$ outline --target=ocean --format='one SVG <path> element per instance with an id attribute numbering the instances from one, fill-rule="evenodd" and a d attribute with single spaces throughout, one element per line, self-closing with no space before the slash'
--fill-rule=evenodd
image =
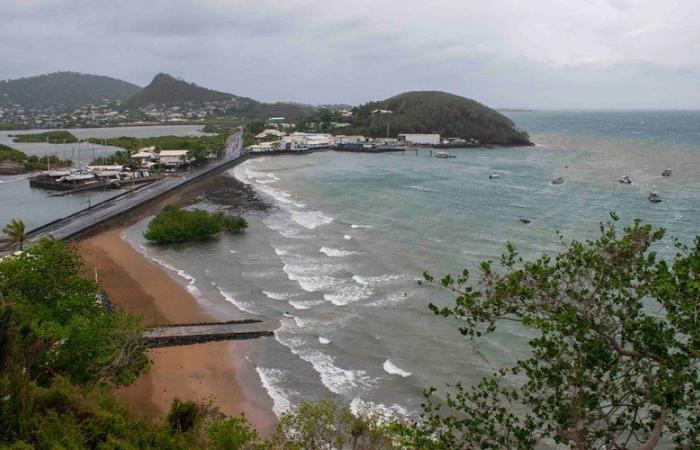
<path id="1" fill-rule="evenodd" d="M 475 273 L 480 261 L 498 258 L 509 240 L 527 258 L 561 250 L 557 230 L 567 239 L 595 238 L 599 223 L 615 210 L 625 224 L 636 218 L 667 229 L 669 235 L 689 243 L 700 230 L 700 112 L 522 112 L 508 112 L 518 126 L 530 132 L 535 148 L 451 149 L 454 159 L 432 159 L 426 151 L 397 154 L 351 154 L 335 152 L 263 157 L 247 161 L 226 173 L 250 186 L 273 207 L 268 212 L 252 211 L 245 214 L 251 226 L 243 236 L 224 235 L 212 242 L 158 248 L 144 243 L 142 235 L 149 218 L 128 229 L 126 239 L 165 268 L 220 319 L 250 317 L 279 322 L 273 339 L 264 340 L 260 349 L 247 355 L 278 416 L 303 401 L 335 396 L 357 410 L 373 407 L 392 414 L 409 415 L 419 412 L 424 389 L 433 386 L 443 393 L 447 384 L 476 382 L 495 368 L 510 364 L 527 352 L 527 333 L 510 323 L 480 341 L 479 352 L 459 332 L 455 322 L 431 314 L 428 303 L 450 304 L 450 294 L 415 282 L 425 270 L 437 275 L 461 272 L 465 267 Z M 670 237 L 656 248 L 665 257 L 673 256 Z M 653 204 L 646 199 L 650 191 L 656 190 L 664 201 Z M 618 183 L 621 175 L 631 176 L 632 185 Z M 564 184 L 552 185 L 552 177 L 564 177 Z M 203 198 L 199 207 L 218 208 Z M 660 176 L 665 168 L 673 169 L 672 177 Z"/>

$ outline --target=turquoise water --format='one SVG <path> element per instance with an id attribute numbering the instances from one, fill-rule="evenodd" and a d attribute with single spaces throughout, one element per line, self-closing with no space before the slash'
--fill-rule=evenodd
<path id="1" fill-rule="evenodd" d="M 480 260 L 497 258 L 509 240 L 527 257 L 560 250 L 556 230 L 570 238 L 583 239 L 595 236 L 598 224 L 614 209 L 626 223 L 636 217 L 669 230 L 669 234 L 688 242 L 700 229 L 700 112 L 599 113 L 587 112 L 510 112 L 519 127 L 528 130 L 537 146 L 528 148 L 450 150 L 455 159 L 442 160 L 420 153 L 364 155 L 330 152 L 299 156 L 277 156 L 250 160 L 229 173 L 247 183 L 276 206 L 268 213 L 249 213 L 250 229 L 244 236 L 224 236 L 212 243 L 158 249 L 143 245 L 140 237 L 145 221 L 131 229 L 128 234 L 146 253 L 171 270 L 205 306 L 222 318 L 250 316 L 281 321 L 274 340 L 247 356 L 278 414 L 303 401 L 335 395 L 358 409 L 371 404 L 403 415 L 419 410 L 423 388 L 458 382 L 474 383 L 491 369 L 509 364 L 527 351 L 526 334 L 511 324 L 481 342 L 482 359 L 460 335 L 454 323 L 429 313 L 428 302 L 450 302 L 450 295 L 414 282 L 425 269 L 437 274 L 475 268 Z M 648 192 L 657 189 L 664 202 L 653 204 L 647 200 Z M 629 174 L 634 184 L 622 185 L 616 179 Z M 670 254 L 669 241 L 658 247 L 662 254 Z M 671 178 L 660 177 L 665 167 L 674 170 Z M 552 185 L 552 177 L 564 176 L 564 184 Z M 492 171 L 501 176 L 490 181 Z"/>

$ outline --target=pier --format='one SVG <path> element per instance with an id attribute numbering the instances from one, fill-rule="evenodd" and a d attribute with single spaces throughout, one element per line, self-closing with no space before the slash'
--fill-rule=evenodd
<path id="1" fill-rule="evenodd" d="M 209 342 L 228 340 L 256 339 L 275 335 L 272 330 L 274 324 L 252 319 L 250 320 L 242 320 L 193 324 L 187 324 L 169 325 L 152 329 L 145 334 L 147 348 L 155 348 L 199 344 Z"/>

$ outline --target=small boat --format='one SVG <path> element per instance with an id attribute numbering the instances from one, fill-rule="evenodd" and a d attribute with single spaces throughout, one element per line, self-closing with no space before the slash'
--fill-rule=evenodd
<path id="1" fill-rule="evenodd" d="M 564 182 L 564 178 L 562 177 L 556 177 L 552 179 L 551 183 L 557 185 L 561 184 Z"/>
<path id="2" fill-rule="evenodd" d="M 667 169 L 664 170 L 661 175 L 664 177 L 670 177 L 672 174 L 672 170 L 667 168 Z"/>
<path id="3" fill-rule="evenodd" d="M 489 175 L 489 179 L 496 179 L 500 178 L 500 175 L 496 174 L 498 173 L 493 172 Z"/>
<path id="4" fill-rule="evenodd" d="M 531 221 L 529 219 L 525 218 L 521 218 L 519 219 L 522 223 L 527 224 L 529 224 Z"/>
<path id="5" fill-rule="evenodd" d="M 448 154 L 449 153 L 443 152 L 437 152 L 435 155 L 436 158 L 446 159 L 451 158 L 456 158 L 456 156 Z"/>
<path id="6" fill-rule="evenodd" d="M 626 175 L 624 176 L 619 177 L 619 182 L 625 184 L 631 184 L 632 182 L 628 175 L 627 177 Z"/>
<path id="7" fill-rule="evenodd" d="M 662 200 L 658 194 L 657 191 L 653 191 L 649 194 L 648 199 L 649 201 L 655 203 L 661 202 Z"/>

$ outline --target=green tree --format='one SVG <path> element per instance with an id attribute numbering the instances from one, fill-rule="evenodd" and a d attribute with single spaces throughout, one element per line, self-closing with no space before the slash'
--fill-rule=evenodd
<path id="1" fill-rule="evenodd" d="M 322 450 L 345 449 L 361 450 L 401 448 L 394 439 L 396 435 L 393 431 L 393 425 L 377 416 L 354 415 L 349 409 L 332 398 L 313 403 L 304 403 L 296 410 L 281 417 L 272 440 L 278 448 L 294 450 Z"/>
<path id="2" fill-rule="evenodd" d="M 20 251 L 23 250 L 25 243 L 27 239 L 27 235 L 26 228 L 24 222 L 20 219 L 13 219 L 1 230 L 8 236 L 10 244 L 18 246 Z"/>
<path id="3" fill-rule="evenodd" d="M 429 395 L 416 436 L 417 445 L 445 448 L 508 448 L 529 449 L 549 440 L 575 449 L 655 449 L 661 441 L 673 442 L 678 449 L 700 449 L 700 379 L 698 374 L 700 351 L 700 236 L 690 248 L 679 245 L 676 257 L 670 264 L 659 258 L 652 247 L 664 237 L 664 231 L 636 221 L 620 235 L 615 227 L 616 215 L 611 222 L 601 225 L 599 238 L 583 242 L 562 240 L 565 250 L 555 257 L 545 256 L 526 263 L 509 244 L 497 271 L 489 261 L 481 264 L 480 288 L 469 285 L 467 269 L 457 278 L 447 275 L 437 283 L 430 274 L 424 274 L 426 281 L 449 289 L 457 295 L 454 307 L 430 306 L 435 313 L 458 321 L 460 333 L 472 341 L 496 330 L 503 321 L 515 321 L 532 333 L 530 353 L 510 368 L 502 368 L 473 387 L 458 385 L 442 402 Z"/>

